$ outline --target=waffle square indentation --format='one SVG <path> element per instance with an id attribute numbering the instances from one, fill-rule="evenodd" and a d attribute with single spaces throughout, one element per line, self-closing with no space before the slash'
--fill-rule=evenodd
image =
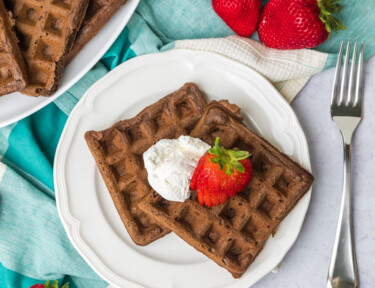
<path id="1" fill-rule="evenodd" d="M 239 246 L 238 240 L 235 240 L 225 255 L 224 261 L 234 262 L 236 264 L 234 265 L 239 265 L 241 266 L 242 259 L 241 259 L 244 255 L 243 247 L 240 244 Z"/>
<path id="2" fill-rule="evenodd" d="M 30 73 L 29 77 L 30 83 L 39 85 L 44 86 L 47 82 L 49 73 L 44 71 L 42 68 L 38 67 L 31 67 L 29 71 L 34 71 L 34 73 Z"/>
<path id="3" fill-rule="evenodd" d="M 9 68 L 5 67 L 1 67 L 0 70 L 0 79 L 5 80 L 9 80 L 13 78 L 12 73 L 12 72 Z"/>
<path id="4" fill-rule="evenodd" d="M 279 192 L 280 192 L 287 198 L 289 197 L 289 193 L 290 187 L 292 183 L 292 180 L 285 176 L 285 174 L 282 174 L 276 182 L 274 186 Z"/>
<path id="5" fill-rule="evenodd" d="M 230 225 L 236 229 L 240 229 L 245 223 L 250 215 L 249 207 L 242 201 L 238 201 L 237 202 L 238 198 L 232 198 L 228 200 L 226 205 L 219 215 L 225 222 L 230 224 Z"/>
<path id="6" fill-rule="evenodd" d="M 64 26 L 64 21 L 50 13 L 49 13 L 45 22 L 44 26 L 44 30 L 59 36 L 63 35 L 62 34 L 62 29 Z"/>
<path id="7" fill-rule="evenodd" d="M 273 198 L 268 195 L 266 195 L 260 202 L 257 207 L 257 210 L 264 216 L 269 219 L 273 219 L 275 215 L 274 216 L 275 212 L 274 206 L 275 208 L 277 205 L 274 200 Z"/>
<path id="8" fill-rule="evenodd" d="M 182 100 L 184 101 L 178 102 L 175 105 L 177 113 L 177 116 L 181 119 L 183 119 L 191 115 L 191 112 L 193 108 L 191 104 L 186 100 Z"/>
<path id="9" fill-rule="evenodd" d="M 33 7 L 26 4 L 24 4 L 20 10 L 17 16 L 17 20 L 22 23 L 32 26 L 36 26 L 37 23 L 40 17 L 40 8 L 36 7 Z"/>
<path id="10" fill-rule="evenodd" d="M 265 228 L 265 221 L 259 216 L 255 213 L 253 213 L 247 222 L 244 226 L 241 232 L 243 232 L 244 233 L 246 237 L 246 241 L 255 243 L 255 245 L 258 245 L 258 242 L 263 240 L 264 235 L 267 235 L 268 231 L 267 226 Z"/>
<path id="11" fill-rule="evenodd" d="M 214 253 L 222 254 L 231 243 L 233 239 L 229 234 L 227 235 L 224 233 L 222 227 L 216 222 L 215 222 L 201 235 L 203 235 L 202 239 L 209 247 L 209 252 Z"/>
<path id="12" fill-rule="evenodd" d="M 135 207 L 133 210 L 131 208 L 131 214 L 133 215 L 134 219 L 134 220 L 137 224 L 139 229 L 143 230 L 149 227 L 153 224 L 150 218 L 143 212 L 139 209 Z"/>
<path id="13" fill-rule="evenodd" d="M 271 166 L 268 160 L 265 156 L 260 154 L 260 155 L 255 158 L 252 162 L 253 167 L 254 171 L 256 171 L 262 178 L 266 179 L 267 173 L 271 168 Z"/>
<path id="14" fill-rule="evenodd" d="M 179 222 L 183 225 L 185 229 L 189 231 L 197 237 L 200 237 L 204 235 L 204 234 L 207 230 L 208 226 L 207 227 L 208 220 L 203 217 L 200 219 L 196 217 L 196 213 L 195 209 L 190 209 L 184 212 L 186 212 L 187 213 L 182 213 L 182 215 L 180 215 L 180 220 Z"/>
<path id="15" fill-rule="evenodd" d="M 144 196 L 140 193 L 141 189 L 138 189 L 138 186 L 135 180 L 134 176 L 128 174 L 124 176 L 124 183 L 128 183 L 130 182 L 122 192 L 123 192 L 126 198 L 127 202 L 134 202 L 142 198 Z"/>
<path id="16" fill-rule="evenodd" d="M 172 126 L 173 121 L 170 114 L 168 110 L 164 109 L 166 110 L 162 110 L 157 113 L 152 120 L 154 124 L 155 134 L 160 133 L 162 129 L 170 128 L 167 126 Z"/>
<path id="17" fill-rule="evenodd" d="M 38 41 L 35 53 L 35 57 L 36 57 L 39 59 L 48 61 L 53 62 L 56 56 L 56 52 L 54 46 L 56 47 L 56 45 L 51 44 L 53 43 L 48 43 L 42 40 L 41 40 L 39 41 Z"/>
<path id="18" fill-rule="evenodd" d="M 237 141 L 237 136 L 234 130 L 230 127 L 219 125 L 214 125 L 211 129 L 211 133 L 210 133 L 213 140 L 217 138 L 218 136 L 220 139 L 220 145 L 221 145 L 228 148 L 232 148 L 236 147 L 232 145 Z"/>

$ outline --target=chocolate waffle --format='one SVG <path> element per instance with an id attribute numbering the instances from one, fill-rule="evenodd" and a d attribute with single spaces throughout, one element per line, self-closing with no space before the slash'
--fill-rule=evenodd
<path id="1" fill-rule="evenodd" d="M 206 102 L 195 84 L 187 83 L 183 87 L 163 98 L 154 104 L 147 107 L 134 118 L 118 122 L 108 129 L 100 132 L 90 131 L 86 132 L 85 137 L 88 145 L 94 157 L 117 210 L 133 241 L 139 245 L 146 245 L 170 232 L 148 216 L 138 208 L 138 202 L 151 191 L 147 178 L 147 173 L 143 161 L 143 153 L 161 139 L 173 139 L 183 135 L 188 135 L 202 116 Z"/>
<path id="2" fill-rule="evenodd" d="M 183 203 L 167 201 L 155 192 L 148 195 L 139 203 L 138 207 L 160 224 L 174 232 L 189 244 L 229 271 L 235 278 L 239 278 L 253 261 L 262 249 L 269 236 L 276 231 L 278 225 L 292 209 L 298 201 L 309 189 L 313 181 L 313 176 L 307 171 L 275 148 L 265 140 L 249 130 L 241 121 L 243 120 L 238 107 L 225 102 L 220 103 L 213 101 L 206 107 L 204 115 L 190 135 L 201 139 L 212 146 L 216 137 L 220 137 L 221 144 L 228 148 L 239 147 L 237 148 L 251 152 L 251 161 L 253 165 L 253 177 L 248 187 L 222 205 L 211 208 L 199 205 L 195 193 Z"/>
<path id="3" fill-rule="evenodd" d="M 54 93 L 57 89 L 62 71 L 65 65 L 65 58 L 70 51 L 79 28 L 85 15 L 89 0 L 46 0 L 42 1 L 38 0 L 8 0 L 6 2 L 10 11 L 12 11 L 16 21 L 16 29 L 19 40 L 22 54 L 27 64 L 29 83 L 21 92 L 28 95 L 35 96 L 41 95 L 48 96 Z"/>
<path id="4" fill-rule="evenodd" d="M 16 36 L 13 30 L 12 20 L 6 10 L 3 1 L 0 1 L 0 96 L 14 92 L 19 90 L 25 87 L 27 79 L 26 67 L 23 59 L 19 50 Z"/>
<path id="5" fill-rule="evenodd" d="M 98 33 L 105 25 L 110 19 L 119 9 L 123 5 L 128 1 L 126 0 L 90 0 L 87 12 L 81 27 L 74 44 L 72 50 L 69 54 L 67 61 L 68 64 L 80 51 L 90 40 L 98 34 Z"/>

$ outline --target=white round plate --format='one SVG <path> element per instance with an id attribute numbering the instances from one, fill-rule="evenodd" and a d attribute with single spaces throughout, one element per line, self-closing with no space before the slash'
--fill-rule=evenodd
<path id="1" fill-rule="evenodd" d="M 60 140 L 55 158 L 54 177 L 58 211 L 69 238 L 74 246 L 91 267 L 104 279 L 116 287 L 159 287 L 168 288 L 215 287 L 248 288 L 278 265 L 297 238 L 309 204 L 311 193 L 310 190 L 280 225 L 275 236 L 269 238 L 263 250 L 242 277 L 236 280 L 225 270 L 196 250 L 172 233 L 144 247 L 136 246 L 130 238 L 119 217 L 84 139 L 84 133 L 89 130 L 102 130 L 122 119 L 133 117 L 144 108 L 171 92 L 177 90 L 186 82 L 196 82 L 208 100 L 225 99 L 240 106 L 248 126 L 252 128 L 306 168 L 311 169 L 307 144 L 304 134 L 292 109 L 268 81 L 256 72 L 238 63 L 221 56 L 207 52 L 180 50 L 173 50 L 168 52 L 138 57 L 124 63 L 101 79 L 89 89 L 70 115 Z"/>
<path id="2" fill-rule="evenodd" d="M 83 77 L 100 59 L 115 41 L 126 25 L 136 8 L 140 0 L 128 0 L 126 4 L 122 7 L 118 11 L 101 30 L 80 52 L 64 70 L 58 90 L 50 97 L 30 97 L 17 93 L 8 94 L 0 97 L 0 128 L 8 125 L 24 118 L 46 106 L 60 96 Z"/>

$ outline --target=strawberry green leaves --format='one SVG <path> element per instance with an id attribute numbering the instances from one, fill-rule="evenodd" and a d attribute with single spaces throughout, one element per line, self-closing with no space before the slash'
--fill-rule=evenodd
<path id="1" fill-rule="evenodd" d="M 56 280 L 54 280 L 52 284 L 50 281 L 51 280 L 47 280 L 44 285 L 44 288 L 59 288 L 58 281 Z M 69 283 L 65 283 L 67 284 L 65 284 L 60 288 L 69 288 Z"/>
<path id="2" fill-rule="evenodd" d="M 318 5 L 320 9 L 320 13 L 319 17 L 322 22 L 324 23 L 326 29 L 330 34 L 333 30 L 334 31 L 346 30 L 346 26 L 338 19 L 331 14 L 336 14 L 340 12 L 342 10 L 342 6 L 338 3 L 342 0 L 318 0 Z"/>
<path id="3" fill-rule="evenodd" d="M 238 162 L 236 162 L 232 164 L 233 167 L 239 171 L 239 172 L 244 173 L 244 168 L 242 164 Z"/>
<path id="4" fill-rule="evenodd" d="M 215 140 L 215 146 L 208 151 L 210 155 L 215 155 L 216 157 L 210 159 L 210 162 L 218 164 L 220 169 L 221 170 L 225 168 L 225 173 L 230 176 L 233 172 L 233 168 L 244 174 L 244 167 L 239 161 L 243 160 L 249 157 L 250 153 L 246 151 L 242 151 L 237 148 L 230 150 L 225 149 L 224 147 L 219 145 L 220 138 L 218 136 Z"/>
<path id="5" fill-rule="evenodd" d="M 228 150 L 219 145 L 219 138 L 216 138 L 215 145 L 210 149 L 200 158 L 197 166 L 193 174 L 190 184 L 190 188 L 192 191 L 197 190 L 198 200 L 200 205 L 205 205 L 208 207 L 220 205 L 227 201 L 229 197 L 233 197 L 249 184 L 252 176 L 252 168 L 250 160 L 248 158 L 250 154 L 245 151 L 241 151 L 238 149 Z"/>

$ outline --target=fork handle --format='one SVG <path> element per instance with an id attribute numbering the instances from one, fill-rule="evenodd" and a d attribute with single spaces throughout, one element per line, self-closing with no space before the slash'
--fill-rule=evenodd
<path id="1" fill-rule="evenodd" d="M 351 201 L 351 148 L 350 144 L 344 143 L 344 164 L 343 187 L 343 191 L 338 224 L 332 257 L 331 259 L 328 277 L 328 288 L 354 288 L 358 287 L 357 271 L 352 224 Z"/>

